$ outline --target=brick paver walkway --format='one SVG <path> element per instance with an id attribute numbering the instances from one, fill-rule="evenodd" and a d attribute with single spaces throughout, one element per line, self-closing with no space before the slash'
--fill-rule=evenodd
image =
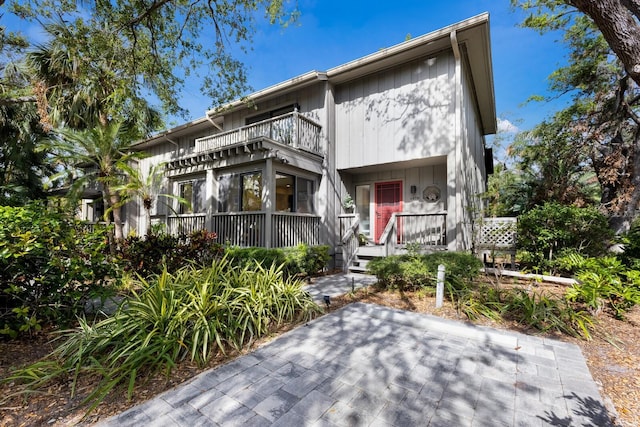
<path id="1" fill-rule="evenodd" d="M 354 303 L 285 334 L 250 354 L 199 375 L 186 383 L 126 412 L 102 422 L 101 426 L 359 426 L 599 426 L 611 426 L 596 385 L 593 381 L 579 347 L 568 343 L 476 326 L 370 304 Z"/>

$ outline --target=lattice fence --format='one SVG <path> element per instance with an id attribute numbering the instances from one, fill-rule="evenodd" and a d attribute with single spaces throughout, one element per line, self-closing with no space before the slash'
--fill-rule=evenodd
<path id="1" fill-rule="evenodd" d="M 515 265 L 516 246 L 517 234 L 517 218 L 503 217 L 497 218 L 484 218 L 476 234 L 474 244 L 475 251 L 478 256 L 481 256 L 486 263 L 489 256 L 495 265 L 496 258 L 506 255 L 510 256 L 512 269 Z"/>

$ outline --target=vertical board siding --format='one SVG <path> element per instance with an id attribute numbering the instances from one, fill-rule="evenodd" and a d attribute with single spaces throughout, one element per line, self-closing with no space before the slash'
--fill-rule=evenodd
<path id="1" fill-rule="evenodd" d="M 425 58 L 339 86 L 336 90 L 336 144 L 338 169 L 343 169 L 445 155 L 453 146 L 453 125 L 454 103 L 453 72 L 455 65 L 451 54 L 445 52 L 434 58 Z"/>

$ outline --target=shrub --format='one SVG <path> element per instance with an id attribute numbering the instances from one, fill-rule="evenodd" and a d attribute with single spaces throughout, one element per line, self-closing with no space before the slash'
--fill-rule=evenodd
<path id="1" fill-rule="evenodd" d="M 246 248 L 232 247 L 226 249 L 226 253 L 232 264 L 240 267 L 251 266 L 257 262 L 264 267 L 268 267 L 272 265 L 282 265 L 284 273 L 289 276 L 308 276 L 316 274 L 326 268 L 329 258 L 329 247 L 325 245 L 317 246 L 310 246 L 303 244 L 289 248 L 271 248 L 271 249 L 255 247 Z"/>
<path id="2" fill-rule="evenodd" d="M 187 264 L 193 264 L 197 266 L 208 266 L 217 258 L 221 257 L 224 251 L 222 245 L 216 242 L 217 234 L 201 230 L 188 234 L 183 234 L 176 236 L 165 234 L 151 234 L 143 237 L 135 236 L 130 236 L 120 242 L 118 254 L 125 270 L 136 273 L 144 277 L 148 277 L 153 274 L 159 274 L 165 266 L 169 272 L 174 272 Z"/>
<path id="3" fill-rule="evenodd" d="M 37 204 L 20 207 L 0 207 L 0 328 L 0 333 L 14 337 L 20 332 L 31 332 L 39 330 L 43 322 L 63 326 L 81 312 L 87 299 L 110 292 L 110 286 L 118 276 L 117 267 L 107 256 L 107 243 L 100 231 L 88 234 L 79 232 L 80 225 L 67 213 Z"/>
<path id="4" fill-rule="evenodd" d="M 628 265 L 632 265 L 638 263 L 640 260 L 640 217 L 633 221 L 628 232 L 622 235 L 622 242 L 624 246 L 624 252 L 620 256 L 623 261 Z"/>
<path id="5" fill-rule="evenodd" d="M 573 256 L 574 270 L 579 283 L 571 286 L 567 291 L 566 296 L 568 301 L 584 304 L 591 312 L 596 313 L 604 309 L 611 310 L 616 317 L 623 318 L 625 313 L 636 304 L 640 304 L 640 271 L 627 269 L 618 258 L 612 256 L 597 258 L 582 258 Z"/>
<path id="6" fill-rule="evenodd" d="M 518 221 L 518 237 L 519 257 L 520 261 L 533 267 L 545 270 L 553 266 L 549 263 L 559 254 L 561 250 L 572 249 L 577 253 L 588 256 L 597 256 L 605 254 L 612 235 L 606 217 L 593 207 L 581 208 L 553 203 L 547 203 L 521 215 Z"/>
<path id="7" fill-rule="evenodd" d="M 380 286 L 404 290 L 414 290 L 426 286 L 435 286 L 435 282 L 438 265 L 443 264 L 446 270 L 445 281 L 452 286 L 460 287 L 462 283 L 472 280 L 478 276 L 482 263 L 471 254 L 456 252 L 438 252 L 424 255 L 409 254 L 378 258 L 368 263 L 368 270 L 377 277 Z"/>
<path id="8" fill-rule="evenodd" d="M 79 373 L 96 376 L 101 379 L 98 385 L 87 398 L 86 402 L 92 402 L 91 410 L 116 386 L 127 386 L 130 398 L 137 379 L 158 372 L 169 373 L 176 363 L 187 358 L 204 367 L 213 355 L 232 349 L 239 349 L 282 323 L 309 319 L 321 310 L 303 289 L 302 281 L 285 278 L 281 267 L 264 268 L 257 264 L 249 268 L 234 267 L 224 258 L 214 261 L 209 268 L 196 269 L 191 266 L 178 270 L 174 275 L 166 271 L 151 280 L 140 280 L 141 291 L 128 298 L 115 315 L 91 326 L 83 320 L 77 329 L 63 332 L 64 342 L 44 361 L 14 373 L 7 381 L 26 381 L 26 393 L 58 379 L 68 379 L 75 384 Z"/>

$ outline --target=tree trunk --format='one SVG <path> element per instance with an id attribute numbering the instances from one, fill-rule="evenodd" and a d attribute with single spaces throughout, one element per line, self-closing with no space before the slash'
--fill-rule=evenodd
<path id="1" fill-rule="evenodd" d="M 567 3 L 573 6 L 590 17 L 602 33 L 608 44 L 622 62 L 627 72 L 640 87 L 640 25 L 636 19 L 640 10 L 639 0 L 566 0 Z"/>
<path id="2" fill-rule="evenodd" d="M 116 243 L 117 242 L 124 238 L 123 231 L 121 212 L 120 200 L 120 196 L 116 193 L 111 193 L 110 199 L 114 221 L 114 231 Z"/>

